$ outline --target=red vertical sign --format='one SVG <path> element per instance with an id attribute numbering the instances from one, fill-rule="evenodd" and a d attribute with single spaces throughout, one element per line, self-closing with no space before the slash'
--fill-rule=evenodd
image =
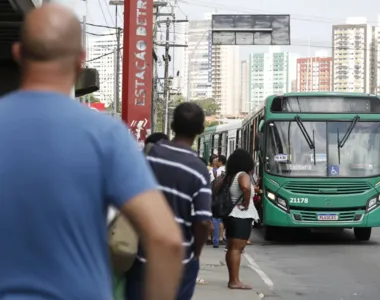
<path id="1" fill-rule="evenodd" d="M 123 68 L 122 91 L 122 119 L 128 124 L 131 131 L 136 137 L 139 142 L 143 142 L 150 132 L 151 122 L 151 116 L 152 74 L 153 46 L 153 0 L 129 0 L 124 2 L 125 9 L 124 14 Z"/>

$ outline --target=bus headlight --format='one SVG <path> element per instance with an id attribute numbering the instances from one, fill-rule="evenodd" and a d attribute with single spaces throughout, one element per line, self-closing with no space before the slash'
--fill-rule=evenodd
<path id="1" fill-rule="evenodd" d="M 370 199 L 367 203 L 367 206 L 366 211 L 368 212 L 374 209 L 380 205 L 380 195 L 379 195 L 375 197 Z"/>
<path id="2" fill-rule="evenodd" d="M 287 212 L 289 211 L 287 201 L 284 199 L 283 199 L 274 193 L 268 190 L 266 190 L 266 197 L 271 201 L 278 207 Z"/>

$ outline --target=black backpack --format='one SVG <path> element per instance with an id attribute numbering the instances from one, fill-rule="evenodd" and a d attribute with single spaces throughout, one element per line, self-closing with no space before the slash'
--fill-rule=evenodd
<path id="1" fill-rule="evenodd" d="M 230 191 L 230 187 L 232 183 L 232 180 L 226 180 L 225 175 L 221 175 L 211 182 L 212 188 L 212 213 L 214 218 L 220 219 L 227 218 L 237 204 L 243 200 L 243 194 L 234 204 L 232 201 Z"/>

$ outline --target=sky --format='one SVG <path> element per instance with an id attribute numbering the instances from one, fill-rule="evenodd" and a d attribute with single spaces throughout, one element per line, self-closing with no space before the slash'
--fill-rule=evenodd
<path id="1" fill-rule="evenodd" d="M 296 53 L 302 56 L 324 54 L 331 55 L 332 24 L 344 24 L 347 17 L 365 17 L 370 25 L 376 25 L 380 11 L 380 1 L 370 0 L 346 0 L 342 1 L 334 0 L 321 0 L 315 1 L 305 0 L 194 0 L 171 0 L 171 2 L 177 2 L 176 15 L 177 20 L 187 18 L 191 20 L 204 19 L 206 13 L 249 14 L 291 14 L 291 46 L 282 47 L 281 51 Z M 87 22 L 100 25 L 115 26 L 115 6 L 109 6 L 109 0 L 87 0 Z M 86 2 L 82 0 L 54 0 L 66 5 L 74 10 L 81 19 L 86 12 Z M 243 46 L 241 52 L 241 59 L 248 59 L 249 53 L 269 51 L 267 47 L 257 46 Z M 117 20 L 118 26 L 123 25 L 123 8 L 120 6 Z M 87 32 L 102 33 L 104 29 L 88 26 Z"/>

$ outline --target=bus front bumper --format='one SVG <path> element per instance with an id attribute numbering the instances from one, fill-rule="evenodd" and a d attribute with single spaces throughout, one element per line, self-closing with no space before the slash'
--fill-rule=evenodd
<path id="1" fill-rule="evenodd" d="M 286 212 L 269 201 L 266 201 L 264 211 L 264 225 L 283 227 L 301 227 L 305 228 L 328 227 L 339 227 L 343 228 L 360 227 L 380 227 L 380 206 L 367 213 L 363 210 L 331 211 L 328 212 L 324 211 L 318 211 L 296 210 L 290 209 L 290 212 Z"/>

